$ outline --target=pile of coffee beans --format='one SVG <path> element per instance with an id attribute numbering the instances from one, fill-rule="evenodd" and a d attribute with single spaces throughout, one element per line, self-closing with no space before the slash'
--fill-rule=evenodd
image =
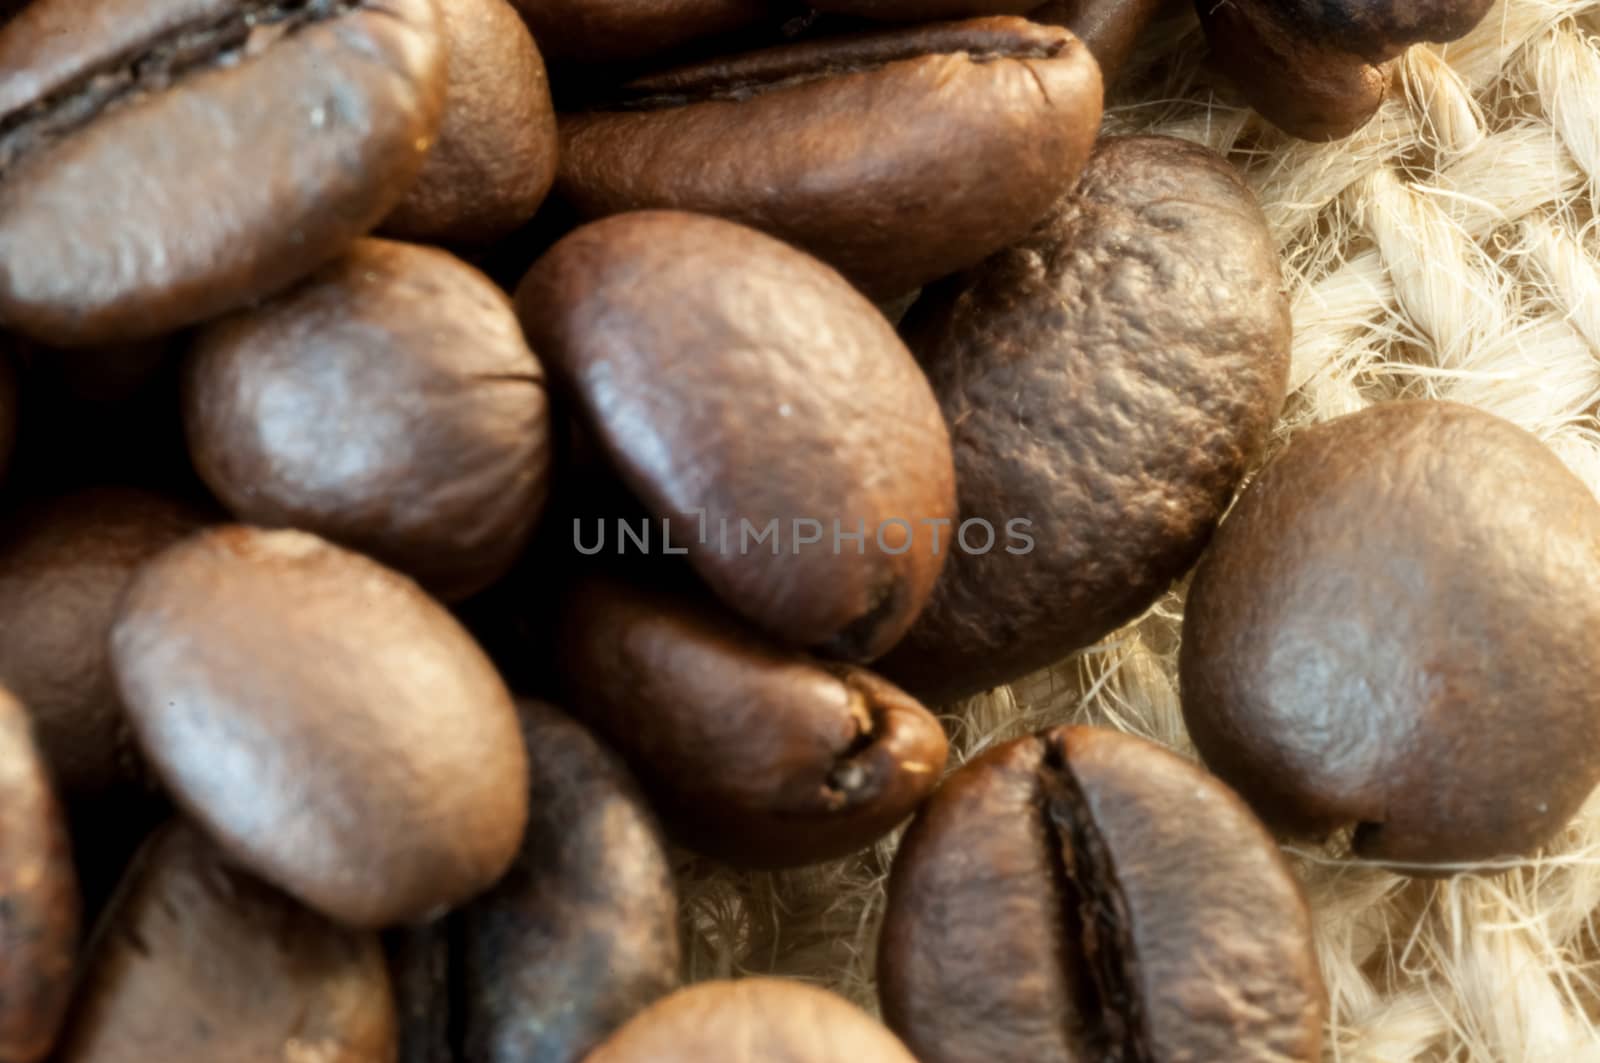
<path id="1" fill-rule="evenodd" d="M 37 0 L 0 3 L 0 1063 L 671 1063 L 1045 1063 L 1082 1060 L 1308 1063 L 1320 1058 L 1325 1001 L 1306 900 L 1279 841 L 1309 836 L 1426 876 L 1533 851 L 1559 831 L 1600 779 L 1600 505 L 1540 442 L 1492 416 L 1442 403 L 1393 403 L 1301 432 L 1254 478 L 1286 394 L 1291 325 L 1280 264 L 1261 209 L 1227 161 L 1182 140 L 1098 137 L 1104 92 L 1160 4 L 1137 0 Z M 683 986 L 675 847 L 741 868 L 791 868 L 862 852 L 908 822 L 890 879 L 876 979 L 882 1020 L 817 987 L 760 977 Z M 1465 33 L 1484 4 L 1201 3 L 1212 43 L 1268 118 L 1303 136 L 1338 136 L 1369 117 L 1405 44 Z M 1185 718 L 1206 766 L 1111 729 L 1061 726 L 989 749 L 953 771 L 941 710 L 1049 665 L 1134 619 L 1193 570 L 1180 657 Z"/>

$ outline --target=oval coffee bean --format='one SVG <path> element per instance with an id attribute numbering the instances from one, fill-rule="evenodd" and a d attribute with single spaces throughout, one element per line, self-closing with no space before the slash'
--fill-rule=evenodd
<path id="1" fill-rule="evenodd" d="M 167 550 L 143 567 L 124 600 L 110 638 L 114 672 L 142 747 L 180 806 L 246 868 L 335 919 L 357 926 L 377 926 L 423 918 L 481 892 L 501 876 L 515 854 L 528 814 L 526 761 L 511 699 L 488 659 L 454 619 L 405 578 L 305 533 L 223 526 L 203 532 Z"/>
<path id="2" fill-rule="evenodd" d="M 142 781 L 138 755 L 110 668 L 107 644 L 117 606 L 138 565 L 191 532 L 199 524 L 197 515 L 165 497 L 123 488 L 97 488 L 27 504 L 10 515 L 0 533 L 0 679 L 29 707 L 41 746 L 64 800 L 71 806 L 104 798 L 121 801 L 129 786 Z"/>
<path id="3" fill-rule="evenodd" d="M 1206 1063 L 1312 1063 L 1320 1058 L 1323 992 L 1312 941 L 1310 916 L 1297 882 L 1271 839 L 1236 796 L 1202 770 L 1150 742 L 1102 729 L 1063 727 L 1001 746 L 965 766 L 948 780 L 907 832 L 893 866 L 877 968 L 885 1018 L 922 1063 L 1022 1063 L 1114 1059 Z"/>
<path id="4" fill-rule="evenodd" d="M 1202 756 L 1274 827 L 1287 833 L 1324 834 L 1353 824 L 1356 854 L 1377 859 L 1427 864 L 1482 860 L 1530 852 L 1562 829 L 1600 778 L 1600 672 L 1594 664 L 1594 632 L 1600 629 L 1600 506 L 1583 483 L 1534 437 L 1488 414 L 1450 403 L 1386 403 L 1306 430 L 1253 482 L 1219 532 L 1190 589 L 1179 665 L 1185 718 Z"/>
<path id="5" fill-rule="evenodd" d="M 0 482 L 4 479 L 9 466 L 17 435 L 19 402 L 16 373 L 10 359 L 4 352 L 0 350 Z M 5 342 L 4 336 L 0 334 L 0 346 Z"/>
<path id="6" fill-rule="evenodd" d="M 316 268 L 381 219 L 406 192 L 438 125 L 445 81 L 445 57 L 432 0 L 37 0 L 0 32 L 0 320 L 43 340 L 68 346 L 128 340 L 172 331 L 269 294 Z"/>
<path id="7" fill-rule="evenodd" d="M 226 1060 L 230 1063 L 391 1063 L 395 1053 L 395 1012 L 377 936 L 341 928 L 227 866 L 218 852 L 192 828 L 174 823 L 149 841 L 136 860 L 101 928 L 58 1063 L 135 1063 Z"/>
<path id="8" fill-rule="evenodd" d="M 1198 146 L 1165 137 L 1104 140 L 1078 188 L 1028 239 L 926 293 L 902 327 L 940 396 L 956 455 L 961 528 L 966 527 L 927 608 L 905 640 L 883 664 L 884 673 L 930 701 L 945 701 L 1021 677 L 1097 640 L 1138 615 L 1194 563 L 1243 475 L 1259 454 L 1285 394 L 1291 326 L 1273 239 L 1250 191 L 1224 160 Z"/>
<path id="9" fill-rule="evenodd" d="M 547 58 L 588 64 L 640 59 L 664 53 L 698 38 L 717 36 L 774 19 L 774 12 L 782 8 L 770 0 L 512 0 L 533 30 L 534 36 Z"/>
<path id="10" fill-rule="evenodd" d="M 673 212 L 644 212 L 596 222 L 567 236 L 534 266 L 517 292 L 518 311 L 533 343 L 578 403 L 602 449 L 649 510 L 670 524 L 674 551 L 684 550 L 700 575 L 734 609 L 782 639 L 837 655 L 871 660 L 898 640 L 925 602 L 944 560 L 926 524 L 950 519 L 955 499 L 948 436 L 925 379 L 889 323 L 832 270 L 767 236 L 723 221 Z"/>
<path id="11" fill-rule="evenodd" d="M 1094 60 L 1070 32 L 1000 16 L 804 42 L 685 68 L 631 82 L 603 109 L 562 117 L 558 191 L 591 218 L 641 208 L 673 208 L 715 215 L 762 229 L 823 259 L 876 299 L 889 299 L 975 262 L 1021 238 L 1074 182 L 1092 146 L 1101 115 L 1102 86 Z"/>
<path id="12" fill-rule="evenodd" d="M 462 244 L 487 243 L 511 232 L 533 216 L 554 181 L 557 149 L 556 125 L 544 63 L 524 23 L 505 0 L 439 0 L 448 54 L 448 81 L 442 126 L 409 193 L 384 223 L 385 231 L 406 238 Z"/>
<path id="13" fill-rule="evenodd" d="M 736 981 L 705 982 L 683 989 L 643 1012 L 588 1058 L 587 1063 L 696 1063 L 733 1058 L 788 1063 L 917 1063 L 895 1037 L 865 1013 L 841 997 L 803 983 L 772 978 L 749 978 Z"/>
<path id="14" fill-rule="evenodd" d="M 37 1063 L 50 1053 L 70 997 L 79 929 L 80 901 L 64 819 L 51 785 L 49 769 L 34 742 L 27 710 L 7 691 L 0 686 L 0 1063 Z"/>
<path id="15" fill-rule="evenodd" d="M 279 298 L 209 325 L 200 332 L 186 369 L 184 419 L 195 466 L 217 497 L 241 520 L 260 525 L 300 527 L 364 552 L 409 573 L 445 598 L 466 597 L 503 575 L 521 551 L 546 500 L 549 457 L 548 411 L 542 368 L 528 348 L 508 299 L 482 274 L 442 251 L 386 241 L 363 240 L 338 260 Z"/>
<path id="16" fill-rule="evenodd" d="M 464 1047 L 462 1058 L 480 1063 L 576 1063 L 631 1017 L 677 986 L 680 960 L 676 895 L 669 862 L 652 816 L 620 761 L 579 725 L 544 703 L 525 701 L 518 704 L 530 758 L 532 820 L 519 857 L 504 880 L 460 913 Z"/>
<path id="17" fill-rule="evenodd" d="M 591 579 L 570 591 L 562 615 L 558 663 L 573 712 L 594 725 L 633 765 L 671 826 L 692 846 L 729 861 L 752 866 L 793 866 L 845 855 L 875 841 L 908 816 L 936 785 L 948 752 L 938 720 L 896 687 L 857 667 L 827 664 L 766 644 L 721 610 L 703 604 Z"/>

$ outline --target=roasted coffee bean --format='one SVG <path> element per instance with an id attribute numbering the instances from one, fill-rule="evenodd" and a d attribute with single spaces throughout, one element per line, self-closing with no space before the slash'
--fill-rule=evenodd
<path id="1" fill-rule="evenodd" d="M 1144 30 L 1169 0 L 1051 0 L 1028 13 L 1029 20 L 1066 28 L 1082 41 L 1099 65 L 1103 81 L 1108 89 L 1113 85 Z"/>
<path id="2" fill-rule="evenodd" d="M 1270 825 L 1286 833 L 1320 834 L 1355 825 L 1354 851 L 1364 857 L 1425 865 L 1474 861 L 1529 852 L 1561 830 L 1600 778 L 1600 672 L 1595 668 L 1594 633 L 1600 626 L 1600 507 L 1583 483 L 1534 437 L 1488 414 L 1450 403 L 1389 403 L 1306 430 L 1245 491 L 1195 576 L 1186 611 L 1180 665 L 1185 718 L 1206 762 L 1243 794 Z"/>
<path id="3" fill-rule="evenodd" d="M 1024 676 L 1100 638 L 1142 611 L 1194 563 L 1242 477 L 1258 455 L 1284 398 L 1291 325 L 1273 241 L 1250 191 L 1224 161 L 1201 147 L 1169 138 L 1128 138 L 1103 141 L 1079 188 L 1028 239 L 944 284 L 928 289 L 902 328 L 929 373 L 953 433 L 961 523 L 979 521 L 949 562 L 928 606 L 904 641 L 883 664 L 884 672 L 927 700 L 944 701 Z"/>
<path id="4" fill-rule="evenodd" d="M 633 60 L 664 53 L 693 40 L 724 34 L 773 19 L 774 12 L 784 6 L 774 0 L 511 0 L 530 25 L 541 50 L 552 59 L 592 63 Z"/>
<path id="5" fill-rule="evenodd" d="M 1101 115 L 1101 80 L 1088 51 L 1065 30 L 998 16 L 808 41 L 687 67 L 631 82 L 602 109 L 562 117 L 558 191 L 591 218 L 641 208 L 675 208 L 717 215 L 767 231 L 827 261 L 874 298 L 888 299 L 975 262 L 1021 238 L 1073 183 L 1089 154 Z"/>
<path id="6" fill-rule="evenodd" d="M 877 972 L 885 1018 L 922 1063 L 1033 1063 L 1084 1060 L 1190 1061 L 1194 1063 L 1312 1063 L 1318 1059 L 1324 997 L 1311 936 L 1311 920 L 1298 884 L 1266 832 L 1234 794 L 1196 766 L 1149 742 L 1110 731 L 1065 726 L 1001 746 L 961 769 L 938 792 L 904 837 L 891 876 Z"/>
<path id="7" fill-rule="evenodd" d="M 948 752 L 940 724 L 921 705 L 884 680 L 853 666 L 828 664 L 767 644 L 721 610 L 698 602 L 594 579 L 576 585 L 567 596 L 560 623 L 558 664 L 572 711 L 592 724 L 631 762 L 675 832 L 697 849 L 742 865 L 792 866 L 845 855 L 876 840 L 908 816 L 936 785 Z"/>
<path id="8" fill-rule="evenodd" d="M 107 642 L 118 603 L 139 564 L 192 532 L 201 518 L 184 506 L 157 495 L 128 489 L 110 488 L 88 490 L 28 504 L 8 516 L 0 528 L 0 679 L 29 707 L 39 741 L 64 800 L 70 805 L 124 799 L 127 789 L 140 781 L 139 759 L 109 665 Z"/>
<path id="9" fill-rule="evenodd" d="M 34 1063 L 45 1058 L 52 1048 L 70 996 L 79 931 L 80 903 L 63 814 L 51 786 L 48 767 L 34 740 L 26 708 L 0 686 L 0 1063 Z"/>
<path id="10" fill-rule="evenodd" d="M 587 1063 L 692 1063 L 732 1059 L 794 1063 L 917 1063 L 892 1034 L 844 998 L 802 983 L 772 978 L 748 978 L 743 980 L 706 982 L 681 990 L 642 1013 L 588 1058 Z"/>
<path id="11" fill-rule="evenodd" d="M 381 219 L 405 193 L 438 126 L 445 83 L 445 59 L 432 0 L 38 0 L 0 31 L 0 320 L 46 341 L 73 346 L 156 335 L 215 315 L 277 290 L 316 268 Z"/>
<path id="12" fill-rule="evenodd" d="M 486 243 L 513 231 L 533 216 L 554 181 L 557 149 L 556 124 L 543 59 L 518 14 L 503 0 L 438 0 L 448 49 L 448 85 L 441 129 L 410 192 L 384 223 L 385 231 L 406 238 L 464 244 Z"/>
<path id="13" fill-rule="evenodd" d="M 677 986 L 680 954 L 676 899 L 671 869 L 652 816 L 619 760 L 578 724 L 544 703 L 525 701 L 519 705 L 530 761 L 532 819 L 519 857 L 504 881 L 460 912 L 464 1043 L 462 1059 L 471 1063 L 576 1063 L 632 1016 Z"/>
<path id="14" fill-rule="evenodd" d="M 517 292 L 518 311 L 533 343 L 578 404 L 598 442 L 633 492 L 670 527 L 672 544 L 731 607 L 781 639 L 843 657 L 872 659 L 896 642 L 922 607 L 944 561 L 928 524 L 949 521 L 955 500 L 948 437 L 927 382 L 891 326 L 834 271 L 762 234 L 720 220 L 672 212 L 643 212 L 594 223 L 571 234 L 536 264 Z"/>
<path id="15" fill-rule="evenodd" d="M 458 598 L 477 591 L 507 571 L 522 549 L 545 502 L 549 459 L 547 402 L 542 368 L 528 348 L 508 299 L 481 274 L 440 250 L 367 239 L 313 277 L 275 300 L 216 322 L 201 331 L 186 369 L 184 417 L 195 465 L 214 493 L 239 519 L 260 525 L 302 527 L 406 571 L 443 597 Z"/>
<path id="16" fill-rule="evenodd" d="M 175 824 L 155 836 L 141 852 L 96 937 L 95 947 L 58 1063 L 136 1063 L 225 1060 L 229 1063 L 390 1063 L 395 1057 L 395 1012 L 381 950 L 374 934 L 340 928 L 228 866 L 215 848 L 191 827 Z"/>
<path id="17" fill-rule="evenodd" d="M 229 526 L 205 531 L 169 549 L 144 566 L 126 595 L 110 637 L 113 671 L 143 749 L 180 806 L 244 866 L 323 913 L 356 926 L 377 926 L 424 918 L 484 890 L 504 873 L 515 853 L 527 819 L 526 761 L 511 699 L 487 658 L 454 619 L 405 578 L 306 533 Z"/>
<path id="18" fill-rule="evenodd" d="M 16 438 L 18 418 L 18 390 L 15 370 L 8 355 L 0 349 L 0 482 L 3 480 L 8 469 Z M 4 337 L 0 335 L 0 348 L 6 343 Z"/>

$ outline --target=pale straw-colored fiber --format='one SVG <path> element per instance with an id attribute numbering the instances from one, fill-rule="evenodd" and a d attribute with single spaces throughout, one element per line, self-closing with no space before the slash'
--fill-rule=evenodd
<path id="1" fill-rule="evenodd" d="M 1463 42 L 1413 50 L 1397 64 L 1391 96 L 1368 127 L 1344 141 L 1325 145 L 1293 142 L 1253 117 L 1210 69 L 1193 16 L 1174 15 L 1154 29 L 1109 103 L 1106 132 L 1162 131 L 1206 144 L 1232 158 L 1255 188 L 1281 247 L 1295 321 L 1290 397 L 1272 445 L 1280 448 L 1298 427 L 1394 398 L 1432 396 L 1474 404 L 1519 424 L 1545 440 L 1593 489 L 1600 487 L 1600 66 L 1600 0 L 1508 0 Z M 1330 1004 L 1326 1059 L 1342 1061 L 1482 1061 L 1486 1063 L 1600 1063 L 1600 797 L 1596 797 L 1560 839 L 1537 857 L 1436 882 L 1417 881 L 1343 857 L 1338 844 L 1289 849 L 1314 909 Z M 893 839 L 857 859 L 784 874 L 737 874 L 685 856 L 682 878 L 692 977 L 773 971 L 818 981 L 872 1005 L 872 963 Z M 1191 755 L 1179 708 L 1175 666 L 1183 603 L 1181 586 L 1136 623 L 1028 681 L 950 710 L 956 764 L 998 741 L 1059 721 L 1090 722 L 1144 734 Z"/>

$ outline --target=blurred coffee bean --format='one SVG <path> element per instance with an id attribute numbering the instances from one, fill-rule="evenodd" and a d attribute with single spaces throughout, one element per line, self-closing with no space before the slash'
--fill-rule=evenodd
<path id="1" fill-rule="evenodd" d="M 923 1063 L 1038 1063 L 1045 1060 L 1138 1060 L 1207 1063 L 1314 1063 L 1319 1060 L 1324 998 L 1305 899 L 1272 839 L 1234 794 L 1199 768 L 1150 742 L 1109 731 L 1066 726 L 998 747 L 960 769 L 936 794 L 904 837 L 892 871 L 877 968 L 885 1019 Z"/>
<path id="2" fill-rule="evenodd" d="M 725 603 L 781 639 L 835 656 L 870 660 L 893 646 L 920 610 L 944 561 L 927 524 L 950 520 L 954 491 L 946 430 L 924 377 L 884 317 L 830 268 L 759 233 L 721 220 L 672 212 L 643 212 L 595 222 L 571 234 L 536 264 L 516 293 L 523 326 L 625 482 L 670 529 L 672 541 Z"/>
<path id="3" fill-rule="evenodd" d="M 223 527 L 201 532 L 148 562 L 126 594 L 111 636 L 113 672 L 145 754 L 179 804 L 241 864 L 318 910 L 351 925 L 378 926 L 428 917 L 485 889 L 506 871 L 523 833 L 527 811 L 526 761 L 511 699 L 487 658 L 455 620 L 403 576 L 302 532 Z"/>
<path id="4" fill-rule="evenodd" d="M 561 617 L 557 660 L 571 711 L 594 726 L 629 760 L 675 833 L 697 849 L 741 865 L 794 866 L 849 854 L 878 839 L 907 817 L 937 784 L 947 756 L 947 742 L 937 720 L 921 705 L 884 680 L 854 666 L 826 663 L 767 644 L 730 615 L 708 604 L 592 578 L 569 591 Z"/>
<path id="5" fill-rule="evenodd" d="M 100 929 L 57 1063 L 138 1063 L 223 1060 L 233 1063 L 390 1063 L 395 1057 L 395 1010 L 376 935 L 341 928 L 226 865 L 218 851 L 191 827 L 174 823 L 146 844 Z"/>
<path id="6" fill-rule="evenodd" d="M 26 707 L 0 686 L 0 1063 L 37 1063 L 51 1052 L 71 993 L 79 930 L 80 903 L 63 813 L 52 789 L 48 766 L 35 743 Z"/>
<path id="7" fill-rule="evenodd" d="M 431 0 L 167 0 L 37 0 L 0 31 L 0 321 L 49 342 L 73 346 L 141 338 L 173 330 L 270 294 L 315 269 L 380 220 L 405 194 L 440 123 L 447 60 Z"/>

